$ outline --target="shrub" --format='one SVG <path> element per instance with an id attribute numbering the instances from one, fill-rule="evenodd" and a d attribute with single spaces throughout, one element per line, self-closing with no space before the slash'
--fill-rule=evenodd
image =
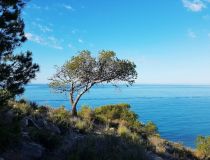
<path id="1" fill-rule="evenodd" d="M 202 158 L 206 159 L 210 158 L 210 136 L 206 137 L 200 136 L 198 136 L 196 142 L 196 147 L 198 155 Z"/>
<path id="2" fill-rule="evenodd" d="M 65 108 L 66 107 L 62 106 L 56 109 L 51 110 L 49 113 L 49 120 L 56 124 L 63 129 L 65 129 L 71 126 L 72 125 L 71 114 L 69 111 L 65 110 Z"/>
<path id="3" fill-rule="evenodd" d="M 76 122 L 75 126 L 78 130 L 79 129 L 80 132 L 86 132 L 90 131 L 93 127 L 91 122 L 83 120 L 78 119 Z"/>
<path id="4" fill-rule="evenodd" d="M 38 143 L 42 145 L 44 147 L 51 150 L 54 149 L 60 144 L 61 138 L 59 135 L 52 134 L 51 132 L 45 129 L 30 128 L 29 130 L 29 134 L 32 139 L 33 140 Z"/>
<path id="5" fill-rule="evenodd" d="M 135 132 L 130 135 L 133 142 L 140 142 L 140 136 Z"/>
<path id="6" fill-rule="evenodd" d="M 20 102 L 12 102 L 12 107 L 15 112 L 19 118 L 21 118 L 25 116 L 33 114 L 33 109 L 28 102 L 22 101 Z"/>
<path id="7" fill-rule="evenodd" d="M 31 108 L 35 110 L 38 109 L 38 104 L 37 103 L 32 101 L 33 102 L 28 102 L 30 106 L 31 107 L 33 107 Z"/>
<path id="8" fill-rule="evenodd" d="M 153 122 L 149 121 L 150 122 L 147 122 L 145 126 L 144 125 L 145 131 L 146 133 L 150 135 L 153 135 L 158 133 L 158 128 L 157 127 Z"/>
<path id="9" fill-rule="evenodd" d="M 39 107 L 38 107 L 36 111 L 37 111 L 37 113 L 41 115 L 45 115 L 46 116 L 50 110 L 50 107 L 45 106 L 41 106 Z"/>
<path id="10" fill-rule="evenodd" d="M 67 160 L 142 160 L 146 160 L 148 159 L 145 152 L 143 148 L 140 144 L 130 142 L 120 138 L 121 137 L 107 136 L 87 136 L 83 138 L 82 138 L 75 143 L 71 148 L 67 156 Z"/>
<path id="11" fill-rule="evenodd" d="M 137 122 L 138 120 L 138 115 L 133 112 L 128 109 L 130 109 L 130 105 L 126 104 L 118 104 L 114 105 L 108 105 L 97 108 L 93 111 L 95 111 L 95 115 L 96 119 L 97 119 L 102 122 L 107 123 L 118 123 L 118 124 L 124 121 L 125 125 L 130 126 L 131 126 Z"/>
<path id="12" fill-rule="evenodd" d="M 126 138 L 130 137 L 131 133 L 131 132 L 127 127 L 123 126 L 119 126 L 117 131 L 118 135 L 120 135 L 122 137 Z"/>
<path id="13" fill-rule="evenodd" d="M 94 112 L 91 108 L 87 106 L 83 106 L 79 111 L 78 114 L 80 117 L 86 120 L 90 121 L 94 119 Z"/>

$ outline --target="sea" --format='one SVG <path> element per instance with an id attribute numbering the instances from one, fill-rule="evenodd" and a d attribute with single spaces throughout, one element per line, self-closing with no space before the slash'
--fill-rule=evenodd
<path id="1" fill-rule="evenodd" d="M 210 85 L 144 85 L 140 84 L 127 87 L 126 85 L 121 85 L 117 88 L 110 85 L 101 85 L 93 87 L 90 91 L 83 96 L 78 104 L 78 108 L 84 105 L 87 105 L 94 108 L 100 106 L 110 104 L 126 103 L 131 105 L 131 109 L 139 115 L 139 120 L 144 123 L 151 121 L 157 125 L 161 137 L 168 139 L 168 140 L 181 143 L 188 147 L 195 148 L 196 144 L 195 142 L 198 135 L 206 136 L 210 135 Z M 64 105 L 68 109 L 70 109 L 70 105 L 68 95 L 55 93 L 49 88 L 47 84 L 31 84 L 26 86 L 25 94 L 17 98 L 22 98 L 36 102 L 41 105 L 49 105 L 55 108 Z"/>

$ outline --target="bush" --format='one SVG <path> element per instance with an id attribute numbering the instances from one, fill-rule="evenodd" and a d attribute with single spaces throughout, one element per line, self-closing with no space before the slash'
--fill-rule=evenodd
<path id="1" fill-rule="evenodd" d="M 119 126 L 117 131 L 118 135 L 120 135 L 122 137 L 126 138 L 130 137 L 131 133 L 131 132 L 127 127 L 123 126 Z"/>
<path id="2" fill-rule="evenodd" d="M 67 157 L 68 160 L 146 160 L 148 159 L 145 152 L 143 148 L 140 144 L 130 142 L 125 140 L 118 137 L 110 136 L 87 136 L 77 141 L 71 148 L 71 149 L 68 154 Z"/>
<path id="3" fill-rule="evenodd" d="M 37 108 L 37 111 L 36 109 L 37 114 L 41 115 L 45 115 L 46 116 L 50 110 L 50 107 L 45 106 L 41 106 Z"/>
<path id="4" fill-rule="evenodd" d="M 75 126 L 78 130 L 79 129 L 80 132 L 86 132 L 90 131 L 93 127 L 91 122 L 83 120 L 78 119 L 76 122 Z"/>
<path id="5" fill-rule="evenodd" d="M 196 142 L 196 146 L 197 152 L 200 157 L 204 159 L 206 159 L 210 158 L 210 136 L 206 137 L 200 136 L 198 136 Z"/>
<path id="6" fill-rule="evenodd" d="M 138 122 L 138 116 L 134 112 L 130 111 L 130 105 L 126 104 L 118 104 L 114 105 L 108 105 L 97 108 L 93 111 L 95 111 L 95 118 L 104 123 L 108 123 L 108 124 L 112 123 L 116 123 L 118 124 L 122 122 L 126 124 L 123 125 L 129 126 L 128 127 L 133 125 L 134 124 Z"/>
<path id="7" fill-rule="evenodd" d="M 30 105 L 30 103 L 26 102 L 22 100 L 23 101 L 16 102 L 12 102 L 12 104 L 9 104 L 13 107 L 12 108 L 15 112 L 19 118 L 21 118 L 25 116 L 32 115 L 34 110 L 33 109 Z"/>
<path id="8" fill-rule="evenodd" d="M 42 145 L 44 147 L 51 150 L 54 149 L 60 144 L 61 138 L 59 135 L 52 134 L 51 132 L 45 129 L 30 128 L 29 130 L 29 134 L 32 139 L 33 140 L 38 143 Z"/>
<path id="9" fill-rule="evenodd" d="M 140 136 L 136 133 L 135 132 L 130 135 L 133 142 L 140 142 Z"/>
<path id="10" fill-rule="evenodd" d="M 60 128 L 65 129 L 69 128 L 72 124 L 71 113 L 69 111 L 65 110 L 65 108 L 66 107 L 62 106 L 56 109 L 51 110 L 49 113 L 49 120 L 58 125 Z"/>
<path id="11" fill-rule="evenodd" d="M 91 108 L 87 106 L 83 106 L 79 111 L 78 114 L 80 117 L 86 120 L 90 121 L 94 119 L 94 112 Z"/>
<path id="12" fill-rule="evenodd" d="M 157 127 L 153 122 L 149 121 L 150 122 L 147 122 L 145 126 L 144 125 L 145 131 L 146 133 L 150 135 L 153 135 L 158 133 L 158 128 Z"/>

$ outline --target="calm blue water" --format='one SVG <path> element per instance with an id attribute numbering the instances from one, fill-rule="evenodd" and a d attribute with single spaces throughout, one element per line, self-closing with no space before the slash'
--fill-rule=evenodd
<path id="1" fill-rule="evenodd" d="M 161 136 L 172 141 L 180 142 L 186 145 L 186 146 L 195 147 L 195 140 L 198 135 L 210 135 L 210 86 L 186 85 L 136 85 L 129 87 L 121 86 L 121 89 L 117 89 L 111 86 L 104 85 L 106 86 L 98 86 L 94 88 L 81 99 L 79 106 L 84 105 L 88 105 L 94 107 L 107 104 L 128 103 L 132 106 L 132 110 L 138 114 L 141 121 L 146 122 L 151 119 L 158 126 Z M 52 106 L 57 107 L 63 104 L 69 109 L 69 104 L 68 97 L 65 95 L 56 94 L 51 92 L 47 85 L 29 85 L 26 87 L 26 91 L 23 97 L 29 100 L 34 101 L 40 104 L 47 104 Z"/>

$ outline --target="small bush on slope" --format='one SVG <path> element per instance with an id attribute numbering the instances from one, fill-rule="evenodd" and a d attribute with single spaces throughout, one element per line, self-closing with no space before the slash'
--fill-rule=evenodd
<path id="1" fill-rule="evenodd" d="M 82 118 L 88 121 L 92 121 L 94 118 L 94 112 L 90 107 L 86 106 L 82 106 L 80 110 L 78 111 L 78 115 Z"/>
<path id="2" fill-rule="evenodd" d="M 71 127 L 73 122 L 72 121 L 71 113 L 70 112 L 66 110 L 64 106 L 62 106 L 56 109 L 53 109 L 49 111 L 48 119 L 57 125 L 61 128 L 65 130 L 66 129 L 70 127 Z"/>
<path id="3" fill-rule="evenodd" d="M 75 128 L 79 130 L 81 133 L 82 131 L 82 133 L 91 131 L 93 128 L 92 123 L 90 121 L 82 120 L 78 119 L 75 124 Z"/>
<path id="4" fill-rule="evenodd" d="M 129 126 L 137 127 L 141 127 L 141 125 L 142 124 L 138 123 L 138 116 L 134 112 L 130 111 L 130 105 L 126 104 L 117 104 L 115 105 L 108 105 L 99 107 L 94 110 L 95 116 L 96 119 L 104 123 L 112 124 L 116 123 L 114 124 L 124 123 L 124 125 Z"/>
<path id="5" fill-rule="evenodd" d="M 206 137 L 200 136 L 199 135 L 196 141 L 196 147 L 198 156 L 205 159 L 210 159 L 210 136 Z"/>
<path id="6" fill-rule="evenodd" d="M 152 135 L 158 133 L 158 129 L 157 126 L 152 122 L 150 121 L 146 123 L 144 127 L 146 133 L 150 135 Z"/>

